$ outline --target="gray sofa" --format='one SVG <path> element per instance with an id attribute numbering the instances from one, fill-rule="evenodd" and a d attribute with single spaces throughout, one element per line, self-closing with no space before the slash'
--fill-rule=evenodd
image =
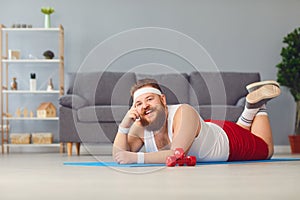
<path id="1" fill-rule="evenodd" d="M 188 74 L 184 73 L 180 74 L 160 74 L 154 75 L 114 72 L 91 72 L 69 73 L 67 76 L 67 83 L 66 94 L 59 99 L 60 106 L 59 109 L 59 136 L 61 144 L 67 144 L 68 155 L 72 155 L 72 144 L 76 143 L 76 151 L 79 156 L 81 143 L 109 143 L 113 142 L 117 129 L 118 124 L 120 123 L 132 102 L 129 92 L 132 85 L 138 80 L 144 78 L 153 78 L 157 80 L 161 86 L 163 91 L 167 98 L 167 104 L 187 103 L 192 105 L 200 114 L 205 119 L 218 119 L 223 120 L 236 121 L 241 113 L 245 104 L 245 97 L 247 93 L 245 86 L 250 83 L 261 80 L 259 73 L 214 72 L 199 72 L 195 71 Z"/>

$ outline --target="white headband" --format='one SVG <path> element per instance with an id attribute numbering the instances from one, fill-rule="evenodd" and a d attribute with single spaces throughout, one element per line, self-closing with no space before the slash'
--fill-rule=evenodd
<path id="1" fill-rule="evenodd" d="M 161 91 L 155 88 L 151 87 L 144 87 L 142 88 L 141 88 L 135 91 L 135 92 L 133 96 L 133 100 L 135 101 L 137 97 L 146 93 L 152 93 L 160 95 L 162 94 Z"/>

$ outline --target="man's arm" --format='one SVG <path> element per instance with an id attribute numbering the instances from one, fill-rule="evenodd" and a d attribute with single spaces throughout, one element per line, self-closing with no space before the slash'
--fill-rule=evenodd
<path id="1" fill-rule="evenodd" d="M 127 151 L 129 150 L 128 139 L 128 135 L 123 133 L 121 133 L 118 131 L 115 138 L 113 145 L 113 153 L 112 151 L 113 157 L 114 157 L 117 152 L 122 151 Z"/>
<path id="2" fill-rule="evenodd" d="M 192 145 L 194 140 L 198 135 L 200 131 L 201 128 L 200 117 L 197 111 L 191 106 L 187 104 L 182 104 L 184 105 L 180 106 L 175 114 L 173 124 L 173 143 L 172 141 L 171 149 L 175 150 L 175 148 L 183 148 L 186 153 L 187 153 Z"/>
<path id="3" fill-rule="evenodd" d="M 119 128 L 114 141 L 113 148 L 113 157 L 115 157 L 116 153 L 120 151 L 138 151 L 141 147 L 144 144 L 138 136 L 138 130 L 135 125 L 132 125 L 139 116 L 137 112 L 134 107 L 135 106 L 132 106 L 123 119 L 119 126 L 120 128 Z"/>
<path id="4" fill-rule="evenodd" d="M 141 148 L 143 146 L 143 142 L 139 135 L 140 135 L 140 128 L 135 125 L 132 125 L 130 129 L 128 134 L 126 134 L 118 132 L 115 138 L 113 146 L 113 155 L 114 157 L 116 153 L 120 151 L 125 151 L 138 152 Z"/>
<path id="5" fill-rule="evenodd" d="M 165 163 L 167 157 L 174 154 L 176 148 L 183 148 L 186 153 L 188 152 L 195 138 L 196 137 L 197 137 L 201 127 L 199 116 L 199 115 L 195 109 L 189 105 L 185 104 L 184 104 L 179 107 L 174 116 L 173 127 L 173 135 L 172 142 L 170 150 L 164 150 L 156 152 L 147 153 L 146 152 L 144 156 L 145 160 L 145 163 Z"/>

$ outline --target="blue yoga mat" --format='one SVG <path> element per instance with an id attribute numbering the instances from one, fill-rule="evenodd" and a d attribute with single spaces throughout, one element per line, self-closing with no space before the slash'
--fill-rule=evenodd
<path id="1" fill-rule="evenodd" d="M 94 161 L 96 162 L 64 162 L 64 165 L 69 166 L 91 166 L 110 167 L 150 167 L 165 166 L 165 164 L 119 164 L 115 162 L 98 162 Z M 278 162 L 296 161 L 300 161 L 300 158 L 273 158 L 269 160 L 261 160 L 241 161 L 234 161 L 226 162 L 222 161 L 206 162 L 198 162 L 197 165 L 208 165 L 227 164 L 240 164 L 255 163 L 259 163 Z"/>

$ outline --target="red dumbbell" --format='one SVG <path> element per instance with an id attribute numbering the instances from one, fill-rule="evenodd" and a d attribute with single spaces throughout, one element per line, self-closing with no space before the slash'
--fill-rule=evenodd
<path id="1" fill-rule="evenodd" d="M 166 160 L 166 165 L 169 167 L 173 167 L 177 164 L 176 160 L 177 162 L 176 156 L 174 155 L 170 156 L 168 156 Z"/>
<path id="2" fill-rule="evenodd" d="M 183 149 L 184 148 L 176 148 L 174 154 L 177 160 L 178 159 L 183 159 L 185 157 L 185 153 Z"/>
<path id="3" fill-rule="evenodd" d="M 183 160 L 179 160 L 176 162 L 180 165 L 178 166 L 183 166 L 185 164 L 188 166 L 195 166 L 196 164 L 196 157 L 194 156 L 188 156 L 182 159 Z"/>
<path id="4" fill-rule="evenodd" d="M 169 156 L 167 157 L 166 161 L 166 165 L 170 167 L 174 167 L 177 163 L 177 160 L 182 159 L 185 157 L 185 154 L 183 149 L 181 148 L 176 148 L 174 154 L 175 155 Z"/>
<path id="5" fill-rule="evenodd" d="M 186 164 L 188 166 L 195 166 L 196 164 L 196 157 L 194 156 L 188 156 L 186 157 L 183 149 L 181 148 L 176 148 L 173 156 L 168 156 L 166 160 L 166 165 L 170 167 L 174 167 L 177 163 L 180 166 L 184 166 Z"/>
<path id="6" fill-rule="evenodd" d="M 195 166 L 196 164 L 196 157 L 194 156 L 186 156 L 188 157 L 184 157 L 183 159 L 176 160 L 176 164 L 174 166 L 177 164 L 180 166 L 185 166 L 183 165 L 191 166 Z"/>

